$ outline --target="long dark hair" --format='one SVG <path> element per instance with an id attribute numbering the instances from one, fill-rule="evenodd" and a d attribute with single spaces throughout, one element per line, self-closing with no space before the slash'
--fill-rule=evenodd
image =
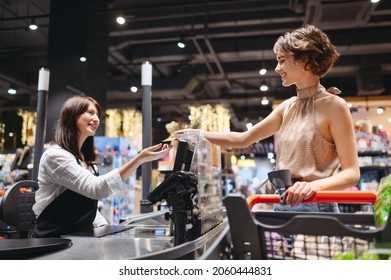
<path id="1" fill-rule="evenodd" d="M 97 112 L 100 117 L 101 113 L 101 108 L 98 102 L 94 99 L 90 97 L 74 96 L 69 99 L 64 103 L 60 113 L 60 117 L 57 122 L 55 133 L 54 142 L 60 146 L 74 155 L 79 160 L 83 159 L 82 155 L 84 156 L 84 160 L 89 163 L 95 161 L 96 157 L 93 136 L 88 136 L 81 148 L 81 152 L 79 151 L 77 142 L 78 136 L 78 130 L 76 122 L 77 117 L 87 111 L 91 103 L 97 108 Z"/>

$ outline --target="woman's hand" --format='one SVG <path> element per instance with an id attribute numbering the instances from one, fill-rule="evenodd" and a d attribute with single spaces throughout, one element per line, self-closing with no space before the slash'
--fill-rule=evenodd
<path id="1" fill-rule="evenodd" d="M 313 196 L 316 192 L 320 190 L 320 188 L 316 183 L 312 182 L 296 182 L 293 186 L 289 187 L 287 191 L 286 192 L 286 203 L 291 205 L 292 206 L 296 206 L 300 204 L 304 199 L 308 199 Z"/>
<path id="2" fill-rule="evenodd" d="M 175 134 L 184 134 L 185 132 L 189 132 L 200 133 L 201 130 L 199 129 L 193 129 L 187 128 L 189 129 L 183 129 L 176 131 L 173 133 L 175 137 Z"/>
<path id="3" fill-rule="evenodd" d="M 168 153 L 172 147 L 171 146 L 166 144 L 164 147 L 162 143 L 155 145 L 144 149 L 139 153 L 132 159 L 119 168 L 119 172 L 122 179 L 123 180 L 127 179 L 127 178 L 133 174 L 133 173 L 141 164 L 152 161 L 157 160 L 164 157 L 164 156 L 168 154 Z"/>
<path id="4" fill-rule="evenodd" d="M 139 158 L 142 163 L 148 162 L 152 161 L 157 160 L 166 156 L 172 147 L 171 145 L 159 143 L 159 144 L 143 149 L 138 155 Z"/>
<path id="5" fill-rule="evenodd" d="M 201 138 L 205 138 L 205 131 L 200 129 L 184 129 L 173 132 L 175 133 L 172 135 L 178 139 L 182 136 L 179 136 L 185 133 L 192 133 L 201 137 Z"/>

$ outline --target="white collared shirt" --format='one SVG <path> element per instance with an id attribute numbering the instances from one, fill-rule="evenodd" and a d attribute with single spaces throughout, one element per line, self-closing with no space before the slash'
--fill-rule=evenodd
<path id="1" fill-rule="evenodd" d="M 125 194 L 126 188 L 117 168 L 103 175 L 96 176 L 85 168 L 79 165 L 74 155 L 57 145 L 53 145 L 42 154 L 40 161 L 38 176 L 38 182 L 39 188 L 36 193 L 35 198 L 36 202 L 33 206 L 34 213 L 39 216 L 42 211 L 63 192 L 68 189 L 92 199 L 98 200 L 113 195 L 119 198 Z M 95 227 L 104 225 L 108 223 L 98 211 L 94 223 Z"/>

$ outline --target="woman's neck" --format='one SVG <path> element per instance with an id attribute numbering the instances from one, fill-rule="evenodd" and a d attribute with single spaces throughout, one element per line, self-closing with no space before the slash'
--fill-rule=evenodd
<path id="1" fill-rule="evenodd" d="M 296 86 L 297 90 L 300 90 L 316 86 L 316 85 L 320 84 L 320 77 L 314 75 L 310 73 L 306 74 L 308 75 L 301 81 L 302 82 L 296 83 Z"/>
<path id="2" fill-rule="evenodd" d="M 81 148 L 83 145 L 86 139 L 86 137 L 80 137 L 79 135 L 78 140 L 78 149 L 81 154 Z"/>

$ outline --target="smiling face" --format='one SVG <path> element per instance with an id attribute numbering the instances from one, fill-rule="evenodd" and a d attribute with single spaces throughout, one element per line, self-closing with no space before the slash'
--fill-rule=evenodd
<path id="1" fill-rule="evenodd" d="M 100 122 L 99 117 L 99 112 L 95 105 L 94 104 L 90 102 L 87 111 L 83 113 L 76 118 L 76 124 L 77 124 L 79 140 L 83 143 L 85 139 L 90 136 L 94 136 L 98 127 L 99 127 Z"/>
<path id="2" fill-rule="evenodd" d="M 277 52 L 277 65 L 275 69 L 275 72 L 279 74 L 281 76 L 282 84 L 285 88 L 293 84 L 297 85 L 301 83 L 304 77 L 304 67 L 301 63 L 295 62 L 293 56 L 288 54 L 285 54 L 281 52 Z"/>

